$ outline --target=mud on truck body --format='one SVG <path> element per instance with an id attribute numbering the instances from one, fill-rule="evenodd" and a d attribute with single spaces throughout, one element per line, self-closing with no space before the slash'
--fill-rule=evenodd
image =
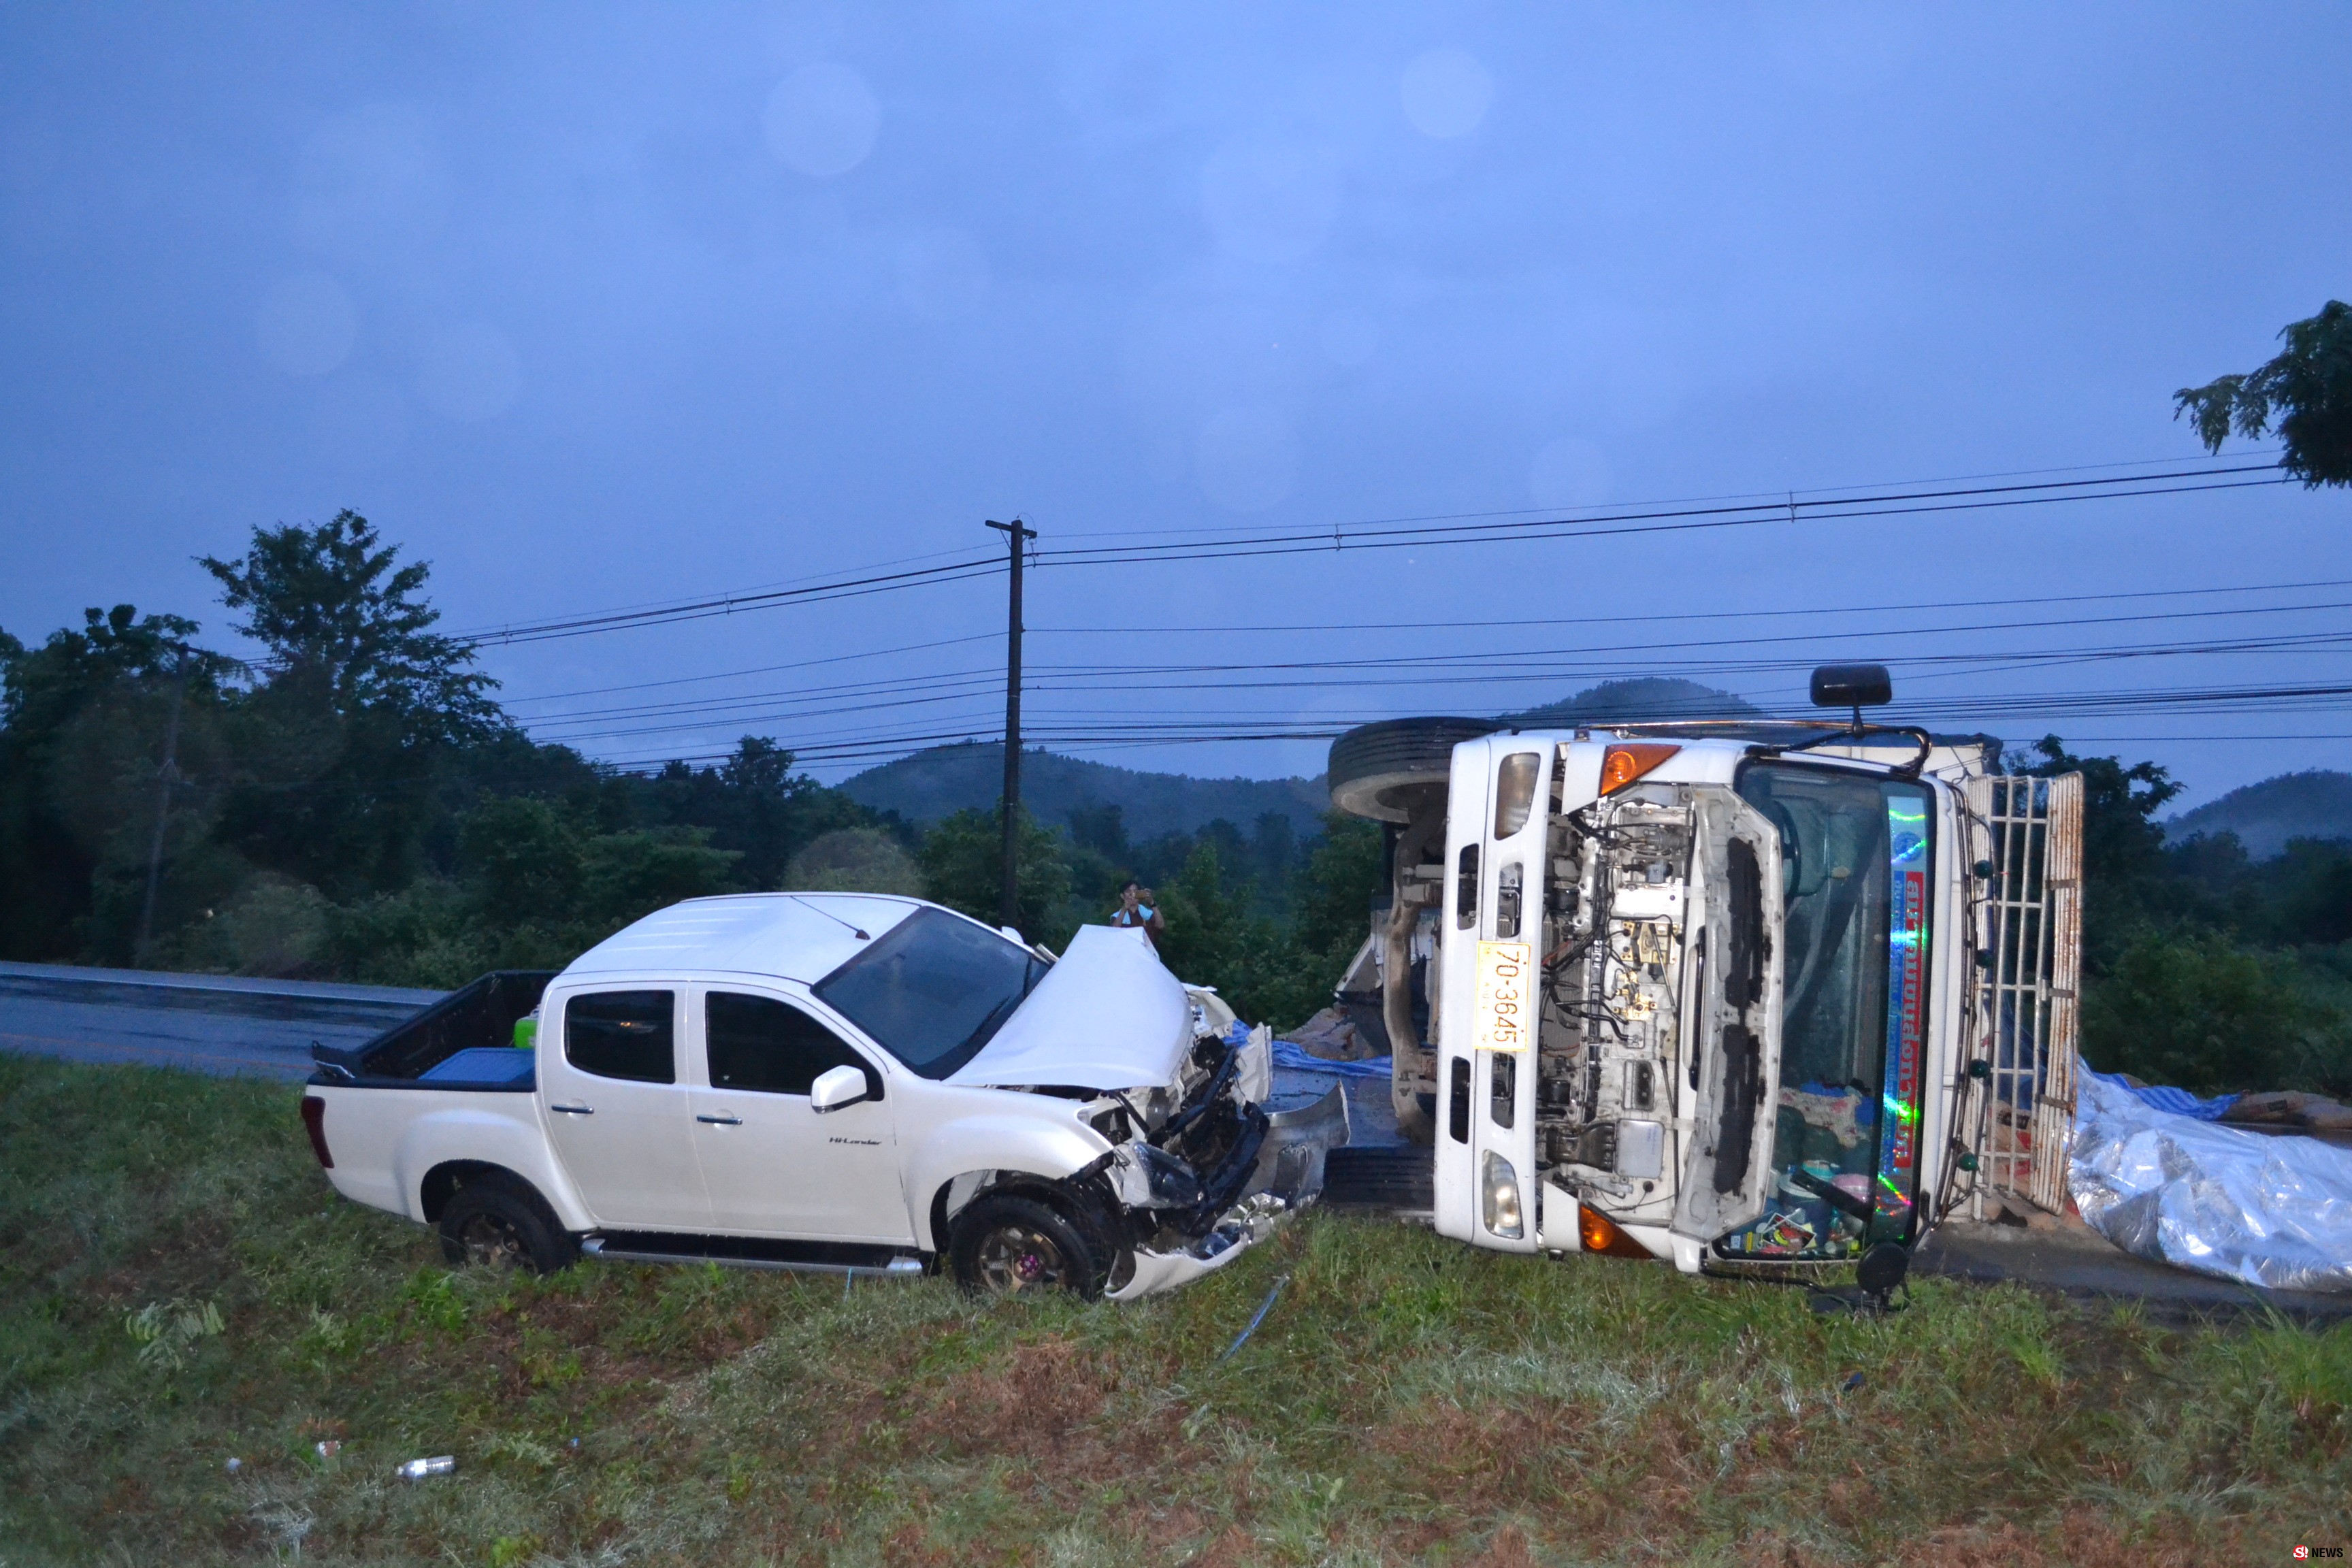
<path id="1" fill-rule="evenodd" d="M 1490 1249 L 1670 1258 L 1679 1268 L 1818 1279 L 1894 1275 L 1933 1220 L 2002 1188 L 2061 1207 L 2072 1062 L 2073 832 L 2062 820 L 2080 782 L 1997 779 L 1998 743 L 1861 725 L 1853 725 L 1661 724 L 1517 731 L 1474 720 L 1409 720 L 1362 727 L 1334 742 L 1329 777 L 1336 805 L 1386 825 L 1390 876 L 1370 939 L 1339 990 L 1342 1005 L 1389 1038 L 1400 1127 L 1433 1147 L 1435 1228 Z M 1884 670 L 1866 666 L 1817 675 L 1816 701 L 1885 701 Z M 2030 856 L 2005 843 L 1992 790 L 2011 788 L 2036 816 Z"/>

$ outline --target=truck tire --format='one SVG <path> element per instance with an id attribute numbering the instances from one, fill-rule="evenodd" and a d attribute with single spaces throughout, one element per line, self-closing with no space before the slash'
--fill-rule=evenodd
<path id="1" fill-rule="evenodd" d="M 1345 732 L 1332 742 L 1328 758 L 1327 778 L 1333 805 L 1349 815 L 1402 825 L 1411 817 L 1412 793 L 1444 789 L 1449 778 L 1453 748 L 1463 741 L 1483 737 L 1502 727 L 1495 721 L 1454 717 L 1419 717 L 1367 723 Z"/>
<path id="2" fill-rule="evenodd" d="M 540 1194 L 521 1179 L 494 1172 L 476 1178 L 452 1196 L 438 1223 L 444 1254 L 452 1266 L 526 1268 L 541 1275 L 553 1274 L 577 1259 L 578 1241 L 563 1228 Z"/>
<path id="3" fill-rule="evenodd" d="M 1064 1289 L 1089 1300 L 1100 1297 L 1112 1264 L 1094 1226 L 1080 1225 L 1055 1207 L 1034 1198 L 1012 1193 L 980 1196 L 959 1214 L 950 1226 L 949 1259 L 955 1279 L 967 1291 L 976 1295 L 1003 1296 Z"/>

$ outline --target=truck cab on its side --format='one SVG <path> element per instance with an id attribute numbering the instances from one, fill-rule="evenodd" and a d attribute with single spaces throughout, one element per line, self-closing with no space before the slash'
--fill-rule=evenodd
<path id="1" fill-rule="evenodd" d="M 1983 747 L 1943 747 L 1915 732 L 1744 734 L 1667 725 L 1449 735 L 1444 773 L 1414 772 L 1400 732 L 1369 738 L 1381 765 L 1365 768 L 1334 746 L 1334 799 L 1391 823 L 1391 883 L 1366 955 L 1381 970 L 1401 1122 L 1433 1142 L 1435 1228 L 1496 1250 L 1606 1253 L 1671 1259 L 1680 1269 L 1820 1277 L 1885 1244 L 1916 1243 L 1955 1155 L 1968 1075 L 1969 889 L 1966 778 L 1984 771 Z"/>

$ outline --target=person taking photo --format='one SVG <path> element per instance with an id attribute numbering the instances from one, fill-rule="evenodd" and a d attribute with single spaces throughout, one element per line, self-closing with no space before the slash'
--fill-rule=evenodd
<path id="1" fill-rule="evenodd" d="M 1119 907 L 1112 913 L 1110 923 L 1116 927 L 1141 929 L 1156 952 L 1166 930 L 1152 890 L 1140 885 L 1137 879 L 1129 879 L 1121 888 Z"/>

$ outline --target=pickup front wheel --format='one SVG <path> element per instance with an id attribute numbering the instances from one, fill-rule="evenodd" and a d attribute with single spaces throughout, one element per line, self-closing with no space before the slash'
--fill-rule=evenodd
<path id="1" fill-rule="evenodd" d="M 1043 1201 L 1010 1194 L 980 1197 L 959 1214 L 950 1228 L 950 1260 L 955 1279 L 967 1290 L 979 1295 L 1009 1295 L 1066 1289 L 1089 1300 L 1101 1295 L 1111 1262 L 1089 1231 Z"/>
<path id="2" fill-rule="evenodd" d="M 552 1274 L 576 1260 L 578 1247 L 534 1190 L 518 1179 L 493 1173 L 473 1179 L 452 1197 L 438 1222 L 445 1258 L 454 1266 L 529 1269 L 539 1274 Z"/>

